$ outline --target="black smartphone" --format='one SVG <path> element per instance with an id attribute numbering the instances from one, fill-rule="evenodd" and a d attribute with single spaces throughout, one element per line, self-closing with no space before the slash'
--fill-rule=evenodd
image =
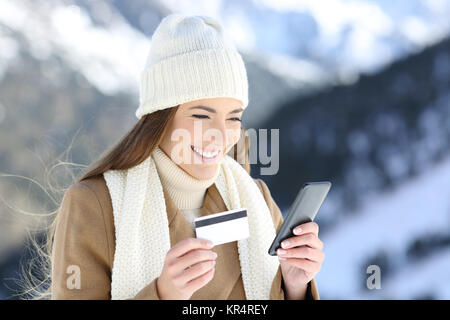
<path id="1" fill-rule="evenodd" d="M 268 253 L 273 256 L 277 255 L 276 250 L 280 247 L 280 243 L 284 240 L 293 236 L 293 229 L 297 226 L 304 223 L 313 221 L 331 187 L 331 182 L 327 181 L 323 181 L 319 182 L 308 182 L 304 183 L 290 208 L 287 216 L 279 230 L 269 249 Z"/>

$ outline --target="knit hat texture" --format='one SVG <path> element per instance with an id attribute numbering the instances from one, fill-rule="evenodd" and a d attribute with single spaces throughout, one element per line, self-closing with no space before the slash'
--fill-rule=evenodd
<path id="1" fill-rule="evenodd" d="M 248 104 L 248 80 L 244 62 L 231 40 L 224 35 L 223 28 L 217 20 L 211 17 L 197 15 L 191 16 L 175 13 L 163 18 L 152 36 L 149 54 L 144 69 L 141 73 L 140 90 L 140 104 L 135 115 L 140 119 L 143 115 L 191 101 L 208 98 L 221 97 L 230 97 L 242 101 L 244 110 Z"/>

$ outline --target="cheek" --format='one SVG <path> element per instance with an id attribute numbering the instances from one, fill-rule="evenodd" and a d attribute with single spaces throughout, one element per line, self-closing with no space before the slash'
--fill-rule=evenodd
<path id="1" fill-rule="evenodd" d="M 225 154 L 227 153 L 236 145 L 240 138 L 241 132 L 240 125 L 238 129 L 228 129 L 227 132 L 227 143 L 226 147 Z"/>
<path id="2" fill-rule="evenodd" d="M 240 138 L 241 132 L 240 126 L 235 126 L 238 128 L 233 128 L 229 130 L 228 131 L 228 141 L 230 145 L 234 145 L 238 142 Z"/>
<path id="3" fill-rule="evenodd" d="M 189 121 L 182 118 L 178 119 L 174 119 L 174 121 L 170 129 L 171 140 L 172 145 L 178 144 L 180 143 L 184 145 L 190 145 L 193 140 L 194 136 L 194 124 L 190 121 Z"/>

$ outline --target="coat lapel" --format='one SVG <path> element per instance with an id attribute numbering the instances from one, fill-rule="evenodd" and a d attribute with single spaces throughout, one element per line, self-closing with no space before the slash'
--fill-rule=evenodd
<path id="1" fill-rule="evenodd" d="M 237 241 L 231 242 L 215 246 L 212 250 L 217 253 L 215 272 L 213 279 L 207 284 L 192 295 L 191 300 L 208 299 L 227 299 L 237 281 L 240 280 L 241 271 L 238 252 Z M 165 199 L 169 226 L 170 234 L 171 246 L 186 238 L 192 237 L 196 237 L 195 233 L 181 211 L 177 207 L 164 188 L 163 189 Z M 214 183 L 207 190 L 201 212 L 201 216 L 222 212 L 228 210 Z"/>

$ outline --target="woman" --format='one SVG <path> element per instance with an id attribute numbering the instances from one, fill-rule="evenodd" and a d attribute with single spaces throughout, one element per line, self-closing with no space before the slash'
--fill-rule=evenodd
<path id="1" fill-rule="evenodd" d="M 283 220 L 281 213 L 262 179 L 251 179 L 248 157 L 249 142 L 241 125 L 242 114 L 248 103 L 248 86 L 245 66 L 239 53 L 225 37 L 219 23 L 210 17 L 173 14 L 163 19 L 152 37 L 152 47 L 141 80 L 140 105 L 136 112 L 139 121 L 133 129 L 66 192 L 56 220 L 52 256 L 51 299 L 307 299 L 319 299 L 314 276 L 319 270 L 324 257 L 316 223 L 301 224 L 301 231 L 289 240 L 284 253 L 278 252 L 279 258 L 268 255 L 267 250 Z M 195 238 L 194 218 L 241 207 L 247 208 L 250 235 L 248 239 L 213 246 L 204 239 Z"/>

